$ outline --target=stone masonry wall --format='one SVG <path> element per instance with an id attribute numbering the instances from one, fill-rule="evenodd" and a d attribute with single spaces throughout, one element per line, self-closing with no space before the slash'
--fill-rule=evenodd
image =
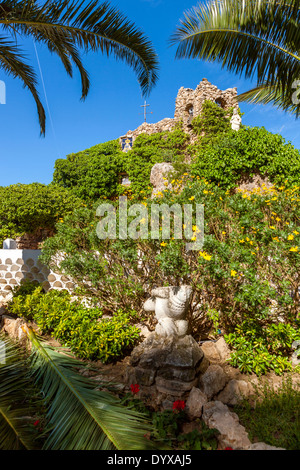
<path id="1" fill-rule="evenodd" d="M 20 284 L 23 279 L 26 279 L 32 281 L 39 281 L 46 292 L 51 289 L 66 289 L 71 292 L 75 287 L 73 282 L 66 276 L 55 273 L 46 266 L 41 263 L 38 259 L 41 253 L 41 250 L 4 249 L 0 249 L 0 290 L 1 296 L 7 294 L 15 287 Z"/>
<path id="2" fill-rule="evenodd" d="M 192 135 L 191 120 L 195 117 L 201 114 L 203 102 L 206 100 L 214 101 L 226 110 L 232 107 L 238 110 L 239 108 L 237 97 L 237 88 L 229 88 L 223 91 L 216 86 L 210 83 L 207 79 L 204 78 L 195 89 L 181 87 L 178 92 L 175 104 L 175 111 L 174 118 L 166 118 L 156 123 L 149 123 L 145 122 L 133 131 L 129 130 L 124 137 L 132 137 L 132 143 L 137 136 L 143 133 L 150 134 L 168 131 L 172 131 L 176 123 L 182 121 L 184 131 Z"/>

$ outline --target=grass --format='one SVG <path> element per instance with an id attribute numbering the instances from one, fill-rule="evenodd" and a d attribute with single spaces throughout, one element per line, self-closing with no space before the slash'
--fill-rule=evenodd
<path id="1" fill-rule="evenodd" d="M 293 387 L 291 378 L 289 377 L 283 380 L 280 388 L 276 391 L 274 386 L 267 384 L 256 390 L 257 400 L 254 409 L 249 402 L 245 401 L 235 407 L 235 411 L 238 415 L 241 423 L 246 429 L 249 434 L 250 442 L 264 442 L 270 445 L 283 448 L 289 450 L 300 450 L 300 388 Z"/>

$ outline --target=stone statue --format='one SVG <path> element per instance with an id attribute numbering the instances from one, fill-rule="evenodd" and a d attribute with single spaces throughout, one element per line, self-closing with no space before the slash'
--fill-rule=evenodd
<path id="1" fill-rule="evenodd" d="M 192 287 L 185 285 L 178 287 L 162 287 L 152 290 L 150 299 L 145 302 L 144 307 L 145 311 L 155 311 L 155 316 L 158 322 L 155 331 L 158 335 L 163 337 L 168 336 L 175 336 L 182 337 L 186 335 L 188 330 L 188 321 L 186 320 L 186 316 L 189 302 L 192 292 Z"/>
<path id="2" fill-rule="evenodd" d="M 240 129 L 241 119 L 240 115 L 238 113 L 237 109 L 235 108 L 234 107 L 233 114 L 230 121 L 232 129 L 238 131 Z"/>

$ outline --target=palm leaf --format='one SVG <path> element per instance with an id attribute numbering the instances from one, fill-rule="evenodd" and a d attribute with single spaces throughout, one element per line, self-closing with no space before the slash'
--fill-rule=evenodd
<path id="1" fill-rule="evenodd" d="M 275 87 L 267 84 L 263 84 L 245 92 L 238 95 L 237 99 L 242 102 L 246 102 L 254 104 L 271 104 L 278 108 L 295 115 L 297 118 L 300 113 L 300 108 L 299 104 L 293 103 L 291 95 L 285 96 L 284 92 L 279 90 Z"/>
<path id="2" fill-rule="evenodd" d="M 32 331 L 28 329 L 28 335 L 33 345 L 32 368 L 34 378 L 41 388 L 48 407 L 49 434 L 44 445 L 44 449 L 78 450 L 88 450 L 111 449 L 128 450 L 154 448 L 153 444 L 143 436 L 151 430 L 150 424 L 142 414 L 128 409 L 121 405 L 119 400 L 111 394 L 95 389 L 95 384 L 77 372 L 78 367 L 82 368 L 82 363 L 43 344 Z"/>
<path id="3" fill-rule="evenodd" d="M 171 44 L 177 44 L 176 58 L 195 58 L 218 62 L 228 70 L 251 79 L 256 78 L 258 86 L 267 83 L 278 91 L 285 90 L 286 94 L 290 90 L 295 79 L 300 78 L 300 32 L 299 23 L 300 15 L 299 0 L 290 1 L 273 0 L 269 1 L 261 0 L 244 1 L 240 0 L 224 0 L 220 1 L 213 1 L 203 4 L 184 14 L 184 18 L 171 38 Z"/>
<path id="4" fill-rule="evenodd" d="M 44 108 L 39 98 L 39 95 L 36 88 L 37 84 L 36 76 L 33 69 L 29 65 L 24 62 L 25 57 L 20 52 L 19 48 L 13 43 L 5 38 L 0 36 L 0 66 L 8 75 L 12 75 L 14 78 L 18 78 L 22 81 L 24 86 L 30 91 L 33 96 L 36 103 L 41 131 L 41 135 L 45 133 L 45 121 L 46 121 Z"/>
<path id="5" fill-rule="evenodd" d="M 5 365 L 0 364 L 0 450 L 36 449 L 38 447 L 36 439 L 37 437 L 31 418 L 33 412 L 32 403 L 36 390 L 34 390 L 33 384 L 30 380 L 28 374 L 28 362 L 20 348 L 1 335 L 1 346 L 5 348 Z M 29 395 L 31 404 L 30 405 L 28 399 Z"/>
<path id="6" fill-rule="evenodd" d="M 74 1 L 62 0 L 55 2 L 47 1 L 41 6 L 31 0 L 21 1 L 7 0 L 2 3 L 12 10 L 12 14 L 6 14 L 2 19 L 0 9 L 0 23 L 5 28 L 24 35 L 31 36 L 47 45 L 52 51 L 57 52 L 63 49 L 74 59 L 74 46 L 81 48 L 86 52 L 90 50 L 99 51 L 108 55 L 112 54 L 118 59 L 125 61 L 136 73 L 143 93 L 147 94 L 156 82 L 158 65 L 157 56 L 150 42 L 136 26 L 117 10 L 111 7 L 108 2 L 100 4 L 97 0 L 91 1 L 86 5 L 86 1 Z M 76 51 L 76 64 L 83 73 L 81 62 Z M 86 97 L 87 90 L 83 85 L 83 97 Z"/>

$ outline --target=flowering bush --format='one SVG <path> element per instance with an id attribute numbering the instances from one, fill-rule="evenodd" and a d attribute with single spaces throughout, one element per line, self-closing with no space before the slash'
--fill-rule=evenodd
<path id="1" fill-rule="evenodd" d="M 300 229 L 298 217 L 300 206 L 299 187 L 272 187 L 250 192 L 230 192 L 202 179 L 185 174 L 181 179 L 173 181 L 173 191 L 165 190 L 154 201 L 158 204 L 204 204 L 204 244 L 201 250 L 185 251 L 186 239 L 175 239 L 172 226 L 171 239 L 150 239 L 150 225 L 148 239 L 100 240 L 96 233 L 97 222 L 96 207 L 92 210 L 87 208 L 78 210 L 57 227 L 57 235 L 46 241 L 43 250 L 43 261 L 57 269 L 56 255 L 63 250 L 65 257 L 59 268 L 72 276 L 85 294 L 96 297 L 105 311 L 113 312 L 117 309 L 143 311 L 143 303 L 152 287 L 159 285 L 175 285 L 185 283 L 193 286 L 193 295 L 190 312 L 193 336 L 201 339 L 212 326 L 211 335 L 221 331 L 227 335 L 234 334 L 238 327 L 251 323 L 251 329 L 264 332 L 257 347 L 264 353 L 263 343 L 273 358 L 281 353 L 280 364 L 267 356 L 261 372 L 272 369 L 279 373 L 291 367 L 287 357 L 290 351 L 290 339 L 299 337 L 297 331 L 299 324 L 300 254 Z M 271 349 L 266 343 L 270 331 L 283 322 L 289 326 L 277 336 L 277 346 Z M 141 201 L 150 212 L 152 200 L 142 193 L 129 196 L 128 205 Z M 194 218 L 192 223 L 195 239 L 199 229 Z M 254 344 L 245 337 L 247 350 L 252 350 Z M 248 371 L 255 369 L 255 360 L 244 369 Z M 237 342 L 228 336 L 231 347 L 236 348 Z M 235 365 L 240 366 L 241 361 L 234 358 Z"/>

